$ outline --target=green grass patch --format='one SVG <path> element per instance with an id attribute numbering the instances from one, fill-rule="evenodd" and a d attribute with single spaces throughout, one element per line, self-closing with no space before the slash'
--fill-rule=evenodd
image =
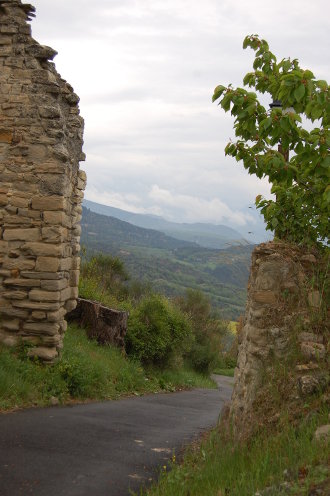
<path id="1" fill-rule="evenodd" d="M 230 369 L 222 368 L 218 368 L 212 373 L 229 377 L 234 377 L 235 368 L 228 368 Z"/>
<path id="2" fill-rule="evenodd" d="M 329 453 L 329 445 L 324 441 L 314 441 L 314 433 L 318 425 L 326 424 L 328 420 L 328 409 L 304 421 L 297 427 L 288 424 L 278 433 L 263 432 L 256 435 L 248 444 L 236 446 L 229 440 L 222 440 L 218 430 L 214 430 L 206 441 L 197 449 L 192 449 L 186 453 L 184 460 L 181 465 L 172 464 L 170 472 L 160 474 L 159 483 L 147 492 L 148 496 L 253 496 L 257 491 L 267 487 L 273 487 L 267 494 L 273 496 L 281 494 L 280 484 L 289 478 L 290 490 L 284 494 L 307 496 L 313 484 L 322 482 L 329 474 L 326 469 Z"/>
<path id="3" fill-rule="evenodd" d="M 217 387 L 215 382 L 208 376 L 199 373 L 186 366 L 184 366 L 178 369 L 168 369 L 162 370 L 153 368 L 148 371 L 147 375 L 157 380 L 161 389 L 168 391 L 174 391 L 181 388 L 183 389 L 196 388 L 207 388 L 214 389 Z"/>
<path id="4" fill-rule="evenodd" d="M 17 349 L 11 349 L 0 346 L 0 410 L 4 411 L 21 407 L 49 405 L 55 396 L 61 404 L 74 401 L 116 399 L 124 395 L 149 393 L 159 391 L 171 391 L 179 388 L 196 387 L 212 387 L 212 382 L 204 376 L 183 367 L 177 370 L 164 370 L 150 369 L 146 372 L 140 363 L 123 355 L 121 351 L 111 346 L 100 346 L 96 342 L 88 340 L 85 331 L 76 326 L 70 325 L 64 338 L 64 347 L 61 360 L 52 366 L 42 364 L 38 362 L 27 358 L 27 349 L 22 346 Z"/>

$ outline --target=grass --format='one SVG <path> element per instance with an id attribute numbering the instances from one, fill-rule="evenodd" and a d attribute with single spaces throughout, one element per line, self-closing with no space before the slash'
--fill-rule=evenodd
<path id="1" fill-rule="evenodd" d="M 26 348 L 12 349 L 0 346 L 0 411 L 32 406 L 42 406 L 49 405 L 55 398 L 63 404 L 75 401 L 117 399 L 121 396 L 132 394 L 137 395 L 159 391 L 172 391 L 178 389 L 193 387 L 215 387 L 211 380 L 184 367 L 178 370 L 163 370 L 152 369 L 145 371 L 139 363 L 124 356 L 119 349 L 109 346 L 99 346 L 96 342 L 88 340 L 84 331 L 76 326 L 70 325 L 65 335 L 63 354 L 61 360 L 53 366 L 47 366 L 26 357 Z"/>
<path id="2" fill-rule="evenodd" d="M 314 433 L 318 425 L 326 424 L 328 420 L 328 409 L 323 411 L 302 422 L 298 428 L 287 423 L 281 432 L 273 433 L 265 431 L 258 434 L 248 443 L 244 445 L 234 445 L 230 439 L 223 440 L 218 430 L 214 430 L 198 449 L 192 449 L 186 453 L 183 463 L 179 465 L 172 463 L 170 472 L 161 473 L 159 483 L 146 492 L 148 496 L 254 496 L 257 491 L 267 487 L 273 487 L 266 495 L 271 496 L 276 496 L 282 493 L 279 485 L 289 478 L 291 488 L 285 494 L 300 496 L 308 495 L 313 484 L 325 481 L 329 475 L 329 445 L 327 441 L 314 441 Z"/>
<path id="3" fill-rule="evenodd" d="M 214 375 L 215 374 L 221 375 L 229 377 L 234 377 L 235 368 L 218 368 L 213 371 Z"/>

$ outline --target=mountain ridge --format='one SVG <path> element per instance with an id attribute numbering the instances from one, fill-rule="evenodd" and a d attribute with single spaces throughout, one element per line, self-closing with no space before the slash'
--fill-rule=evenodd
<path id="1" fill-rule="evenodd" d="M 131 212 L 101 204 L 84 199 L 83 204 L 85 207 L 96 213 L 113 217 L 139 227 L 147 229 L 154 229 L 174 238 L 189 242 L 196 243 L 202 247 L 209 248 L 221 249 L 231 245 L 245 245 L 252 244 L 241 235 L 237 230 L 222 224 L 217 225 L 209 223 L 179 223 L 168 221 L 159 216 L 147 214 L 140 214 Z"/>
<path id="2" fill-rule="evenodd" d="M 231 320 L 237 319 L 244 311 L 246 296 L 246 287 L 248 279 L 251 254 L 254 245 L 236 246 L 220 250 L 201 247 L 197 244 L 176 239 L 158 231 L 138 227 L 124 221 L 93 212 L 84 206 L 81 223 L 82 228 L 81 241 L 89 253 L 98 252 L 107 253 L 120 258 L 133 278 L 143 283 L 151 284 L 155 290 L 170 297 L 181 295 L 189 288 L 198 289 L 202 291 L 209 297 L 214 309 L 220 310 L 223 316 Z"/>

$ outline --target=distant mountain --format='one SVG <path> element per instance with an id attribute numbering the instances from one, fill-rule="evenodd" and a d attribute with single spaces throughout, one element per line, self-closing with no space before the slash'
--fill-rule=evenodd
<path id="1" fill-rule="evenodd" d="M 200 246 L 208 248 L 219 249 L 225 248 L 229 246 L 245 246 L 250 244 L 238 231 L 230 227 L 223 225 L 218 225 L 203 223 L 177 223 L 168 221 L 158 216 L 132 213 L 116 208 L 96 203 L 85 199 L 82 204 L 90 210 L 99 214 L 110 216 L 142 228 L 153 229 L 180 240 L 196 243 Z"/>
<path id="2" fill-rule="evenodd" d="M 121 247 L 121 249 L 132 246 L 136 248 L 143 247 L 170 250 L 174 250 L 180 248 L 188 247 L 198 248 L 197 244 L 177 239 L 169 236 L 159 231 L 152 229 L 148 229 L 142 228 L 125 221 L 107 215 L 99 214 L 83 206 L 83 213 L 81 223 L 83 231 L 83 240 L 89 244 L 94 244 L 95 239 L 97 244 L 104 247 L 113 248 Z"/>
<path id="3" fill-rule="evenodd" d="M 246 287 L 249 273 L 252 245 L 238 246 L 222 250 L 203 248 L 194 243 L 176 239 L 156 230 L 141 228 L 107 215 L 101 215 L 83 207 L 81 240 L 89 252 L 97 251 L 121 257 L 132 277 L 141 281 L 151 283 L 154 289 L 169 296 L 182 295 L 187 288 L 201 289 L 210 299 L 214 308 L 220 310 L 224 317 L 231 319 L 235 319 L 244 312 L 246 296 Z"/>

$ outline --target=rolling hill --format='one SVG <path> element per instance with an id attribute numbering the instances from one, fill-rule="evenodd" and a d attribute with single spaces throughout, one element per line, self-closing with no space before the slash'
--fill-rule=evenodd
<path id="1" fill-rule="evenodd" d="M 203 223 L 177 223 L 168 221 L 158 216 L 132 213 L 116 208 L 96 203 L 85 199 L 82 204 L 92 211 L 100 214 L 110 216 L 142 228 L 153 229 L 180 240 L 196 243 L 203 247 L 209 248 L 220 249 L 225 248 L 231 245 L 248 245 L 249 243 L 238 231 L 228 226 Z"/>
<path id="2" fill-rule="evenodd" d="M 151 283 L 154 289 L 169 296 L 182 295 L 187 288 L 200 289 L 208 295 L 215 309 L 220 310 L 225 318 L 235 319 L 244 312 L 246 296 L 246 288 L 249 272 L 252 245 L 230 247 L 224 250 L 204 248 L 194 243 L 176 239 L 156 230 L 141 228 L 107 215 L 100 215 L 84 207 L 81 224 L 82 228 L 82 243 L 90 251 L 99 251 L 120 257 L 124 262 L 132 277 L 141 281 Z"/>

